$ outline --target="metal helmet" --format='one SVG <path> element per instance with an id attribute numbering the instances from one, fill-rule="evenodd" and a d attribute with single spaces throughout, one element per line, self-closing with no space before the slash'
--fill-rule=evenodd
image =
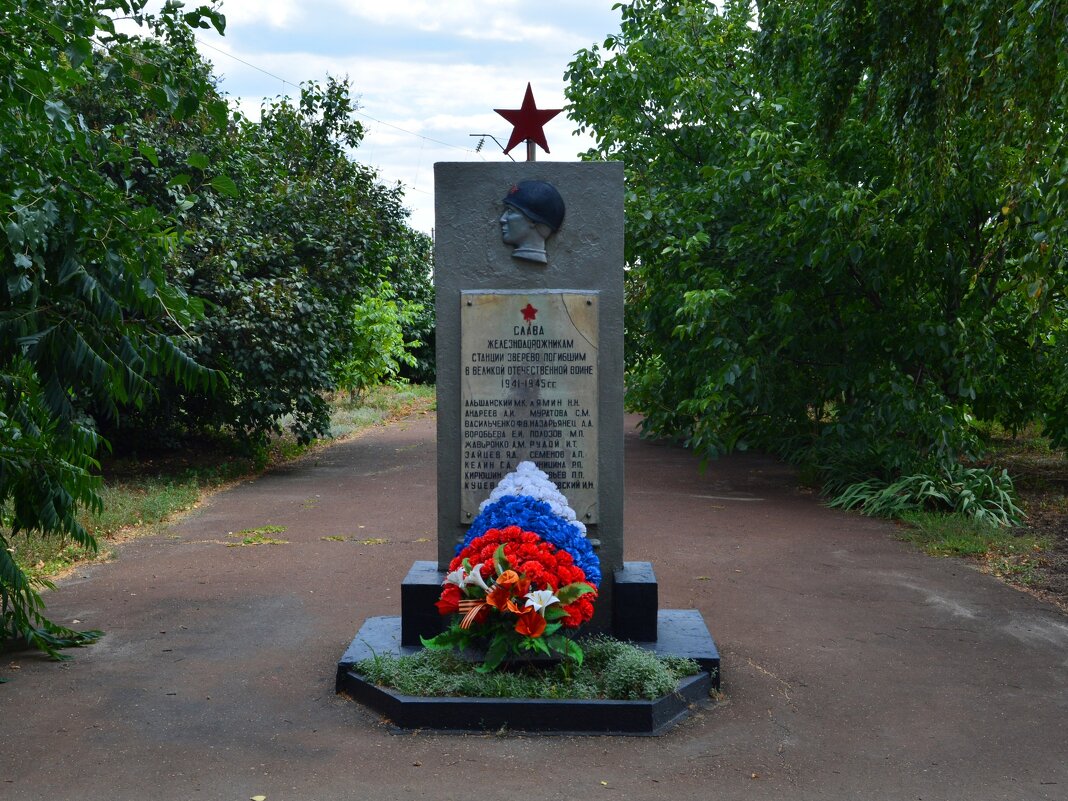
<path id="1" fill-rule="evenodd" d="M 518 210 L 533 222 L 548 225 L 554 233 L 558 231 L 564 219 L 565 207 L 562 197 L 553 185 L 547 182 L 538 180 L 526 180 L 513 185 L 503 200 L 505 204 Z"/>

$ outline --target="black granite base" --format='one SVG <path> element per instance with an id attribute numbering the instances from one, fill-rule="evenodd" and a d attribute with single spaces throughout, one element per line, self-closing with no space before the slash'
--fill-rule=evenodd
<path id="1" fill-rule="evenodd" d="M 692 705 L 708 698 L 711 691 L 719 688 L 719 653 L 698 610 L 660 610 L 657 623 L 658 639 L 655 643 L 635 643 L 659 654 L 694 658 L 705 671 L 681 681 L 675 692 L 654 700 L 618 701 L 412 697 L 373 685 L 352 669 L 355 663 L 378 654 L 402 655 L 416 653 L 421 647 L 402 644 L 401 618 L 397 616 L 368 618 L 338 663 L 335 690 L 344 692 L 390 719 L 394 725 L 405 729 L 426 728 L 444 731 L 507 730 L 564 733 L 617 734 L 661 734 L 687 715 Z"/>

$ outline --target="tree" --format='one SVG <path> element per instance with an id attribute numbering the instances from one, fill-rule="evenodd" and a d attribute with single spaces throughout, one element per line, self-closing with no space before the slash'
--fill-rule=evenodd
<path id="1" fill-rule="evenodd" d="M 410 350 L 421 345 L 420 341 L 406 341 L 404 327 L 423 311 L 421 307 L 398 299 L 391 285 L 385 281 L 376 294 L 369 295 L 354 306 L 348 345 L 345 356 L 336 367 L 339 388 L 347 391 L 352 402 L 359 400 L 367 389 L 397 376 L 403 365 L 416 366 L 416 360 Z"/>
<path id="2" fill-rule="evenodd" d="M 292 427 L 303 442 L 329 432 L 328 408 L 321 393 L 336 386 L 335 364 L 344 357 L 353 306 L 374 290 L 408 231 L 399 188 L 383 187 L 374 171 L 352 160 L 346 152 L 362 140 L 363 128 L 352 119 L 353 103 L 346 83 L 330 80 L 325 86 L 306 84 L 297 102 L 283 98 L 264 105 L 259 123 L 239 120 L 228 171 L 239 186 L 237 197 L 220 202 L 219 213 L 201 217 L 192 236 L 193 245 L 181 262 L 178 279 L 192 292 L 213 304 L 200 327 L 203 360 L 230 375 L 229 389 L 222 395 L 190 404 L 192 422 L 225 424 L 259 441 L 278 428 L 284 415 L 292 415 Z"/>
<path id="3" fill-rule="evenodd" d="M 158 377 L 167 376 L 187 387 L 210 387 L 218 382 L 217 374 L 198 365 L 185 351 L 189 339 L 170 332 L 191 327 L 203 308 L 167 278 L 165 265 L 177 242 L 173 220 L 130 189 L 133 175 L 149 156 L 117 140 L 112 129 L 94 127 L 71 109 L 80 86 L 105 71 L 110 79 L 138 88 L 160 116 L 180 121 L 209 89 L 205 81 L 160 71 L 149 79 L 122 48 L 128 37 L 118 33 L 106 12 L 119 8 L 141 21 L 157 24 L 160 35 L 189 26 L 223 25 L 223 18 L 208 6 L 183 14 L 178 4 L 168 4 L 157 18 L 145 17 L 143 0 L 106 3 L 95 0 L 5 0 L 0 7 L 0 82 L 0 209 L 5 235 L 0 244 L 4 280 L 0 287 L 0 640 L 21 637 L 55 657 L 59 648 L 91 641 L 99 632 L 78 633 L 47 621 L 38 589 L 47 582 L 32 582 L 12 559 L 8 539 L 31 529 L 96 546 L 74 516 L 78 508 L 100 506 L 95 454 L 103 442 L 87 409 L 91 403 L 101 415 L 116 417 L 121 406 L 143 404 Z"/>
<path id="4" fill-rule="evenodd" d="M 727 2 L 721 12 L 706 2 L 639 0 L 621 7 L 621 34 L 578 54 L 568 71 L 570 114 L 598 137 L 593 156 L 623 159 L 626 165 L 631 355 L 628 400 L 645 414 L 647 431 L 681 436 L 705 457 L 754 444 L 815 465 L 832 491 L 873 476 L 886 483 L 907 472 L 952 473 L 979 451 L 973 422 L 978 418 L 1017 425 L 1039 418 L 1058 442 L 1066 438 L 1065 387 L 1065 114 L 1068 38 L 1054 4 L 918 2 L 887 6 L 867 2 L 761 3 L 758 28 L 748 3 Z"/>
<path id="5" fill-rule="evenodd" d="M 181 243 L 166 266 L 171 280 L 206 303 L 206 313 L 187 330 L 194 336 L 193 356 L 228 377 L 226 387 L 209 395 L 163 382 L 154 401 L 141 413 L 124 417 L 121 428 L 108 430 L 113 437 L 171 440 L 190 429 L 223 428 L 238 432 L 255 451 L 286 422 L 303 442 L 329 432 L 328 408 L 322 394 L 336 385 L 335 365 L 348 358 L 353 306 L 375 293 L 381 280 L 397 278 L 402 297 L 430 286 L 426 255 L 408 225 L 399 187 L 384 187 L 374 171 L 354 161 L 348 153 L 362 141 L 363 127 L 351 117 L 355 106 L 345 81 L 303 85 L 299 99 L 280 98 L 264 103 L 258 123 L 230 110 L 214 91 L 185 118 L 162 125 L 145 107 L 145 98 L 105 79 L 83 86 L 78 111 L 98 125 L 115 131 L 125 144 L 151 156 L 151 167 L 133 176 L 138 193 L 176 221 Z M 154 69 L 162 65 L 214 82 L 209 65 L 199 59 L 192 38 L 180 31 L 163 41 L 136 41 L 128 45 L 137 62 Z"/>

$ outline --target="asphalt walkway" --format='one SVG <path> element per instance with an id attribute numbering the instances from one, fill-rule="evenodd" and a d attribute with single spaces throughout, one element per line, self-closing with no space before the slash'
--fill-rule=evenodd
<path id="1" fill-rule="evenodd" d="M 218 495 L 166 533 L 124 544 L 116 561 L 83 569 L 47 598 L 54 620 L 108 632 L 102 641 L 60 665 L 24 653 L 2 658 L 0 693 L 0 800 L 103 799 L 322 801 L 329 799 L 684 799 L 915 799 L 984 801 L 1068 798 L 1068 619 L 1055 609 L 978 573 L 962 562 L 927 558 L 894 538 L 894 525 L 830 510 L 796 489 L 789 470 L 769 458 L 745 454 L 720 461 L 701 474 L 690 453 L 626 434 L 626 558 L 654 562 L 663 607 L 700 609 L 722 652 L 724 698 L 660 738 L 393 733 L 372 713 L 333 692 L 335 664 L 364 617 L 399 613 L 399 584 L 413 560 L 435 558 L 434 423 L 429 416 L 372 431 Z M 235 547 L 232 532 L 283 525 L 282 544 Z"/>

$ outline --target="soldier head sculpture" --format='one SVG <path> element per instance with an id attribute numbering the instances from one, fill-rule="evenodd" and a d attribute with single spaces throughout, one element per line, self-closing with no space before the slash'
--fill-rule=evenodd
<path id="1" fill-rule="evenodd" d="M 548 182 L 527 179 L 513 186 L 503 200 L 506 209 L 499 219 L 503 242 L 514 247 L 512 257 L 543 264 L 547 263 L 545 240 L 559 229 L 564 219 L 565 207 L 559 192 Z"/>

